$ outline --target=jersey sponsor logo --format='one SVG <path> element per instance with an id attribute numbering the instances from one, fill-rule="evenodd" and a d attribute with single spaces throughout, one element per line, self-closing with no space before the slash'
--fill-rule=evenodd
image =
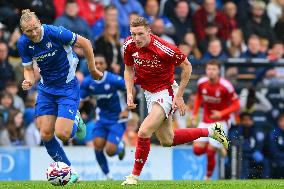
<path id="1" fill-rule="evenodd" d="M 94 95 L 94 96 L 97 100 L 104 99 L 109 99 L 114 95 L 112 94 L 103 94 L 99 95 Z"/>
<path id="2" fill-rule="evenodd" d="M 138 52 L 136 52 L 131 55 L 134 57 L 140 58 L 139 57 Z"/>
<path id="3" fill-rule="evenodd" d="M 215 92 L 215 95 L 216 97 L 220 97 L 220 90 L 218 88 Z"/>
<path id="4" fill-rule="evenodd" d="M 217 97 L 215 97 L 203 94 L 202 96 L 204 101 L 204 102 L 215 103 L 216 104 L 221 102 L 221 98 Z"/>
<path id="5" fill-rule="evenodd" d="M 134 63 L 137 65 L 145 67 L 151 67 L 155 68 L 153 67 L 157 68 L 162 66 L 162 63 L 161 65 L 159 60 L 151 60 L 136 58 L 134 58 Z"/>
<path id="6" fill-rule="evenodd" d="M 52 43 L 50 42 L 49 41 L 46 45 L 46 46 L 48 49 L 52 48 Z"/>
<path id="7" fill-rule="evenodd" d="M 30 48 L 34 50 L 34 46 L 27 46 Z"/>
<path id="8" fill-rule="evenodd" d="M 143 159 L 135 159 L 135 161 L 139 163 L 143 163 Z"/>
<path id="9" fill-rule="evenodd" d="M 56 54 L 57 50 L 53 50 L 55 51 L 51 52 L 41 55 L 37 57 L 32 58 L 36 61 L 43 61 L 45 58 L 54 56 Z"/>

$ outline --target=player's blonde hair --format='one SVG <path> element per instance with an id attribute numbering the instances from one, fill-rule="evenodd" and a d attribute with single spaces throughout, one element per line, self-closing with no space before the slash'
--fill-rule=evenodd
<path id="1" fill-rule="evenodd" d="M 20 24 L 22 27 L 22 23 L 25 22 L 30 21 L 33 17 L 37 19 L 38 21 L 38 18 L 35 13 L 36 12 L 31 12 L 30 9 L 24 9 L 23 11 L 22 9 L 22 14 L 20 20 Z"/>
<path id="2" fill-rule="evenodd" d="M 140 16 L 136 18 L 131 21 L 130 26 L 131 27 L 136 27 L 143 26 L 147 28 L 151 27 L 150 26 L 146 18 L 142 17 L 140 17 Z"/>

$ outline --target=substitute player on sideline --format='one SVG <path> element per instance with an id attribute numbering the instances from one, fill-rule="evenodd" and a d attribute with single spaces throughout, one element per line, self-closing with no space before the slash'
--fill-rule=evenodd
<path id="1" fill-rule="evenodd" d="M 40 69 L 41 80 L 38 84 L 38 95 L 35 108 L 35 114 L 37 118 L 37 123 L 40 129 L 41 136 L 48 153 L 54 161 L 61 161 L 70 166 L 71 164 L 62 148 L 54 136 L 54 132 L 59 139 L 66 141 L 75 136 L 82 140 L 86 134 L 86 128 L 77 110 L 80 102 L 80 93 L 78 80 L 75 76 L 75 72 L 78 60 L 71 47 L 75 45 L 83 49 L 85 55 L 88 62 L 89 70 L 93 78 L 97 79 L 101 79 L 103 74 L 95 68 L 95 64 L 92 46 L 90 41 L 62 27 L 57 27 L 49 25 L 42 25 L 35 14 L 28 9 L 22 11 L 22 15 L 20 21 L 21 28 L 24 33 L 18 41 L 17 45 L 24 69 L 24 80 L 22 83 L 22 88 L 27 91 L 35 84 L 35 80 L 33 67 L 33 63 L 36 63 Z M 77 182 L 79 178 L 78 174 L 73 169 L 69 185 Z"/>
<path id="2" fill-rule="evenodd" d="M 134 82 L 140 85 L 145 91 L 145 96 L 147 103 L 148 115 L 144 120 L 141 125 L 138 132 L 138 138 L 135 155 L 134 167 L 131 173 L 121 185 L 133 185 L 137 184 L 138 178 L 147 159 L 150 149 L 150 138 L 154 131 L 162 146 L 169 147 L 190 142 L 200 137 L 211 137 L 222 142 L 225 147 L 228 148 L 228 141 L 220 123 L 213 124 L 208 128 L 195 128 L 179 129 L 173 130 L 172 123 L 172 113 L 174 109 L 178 109 L 181 116 L 185 115 L 186 106 L 183 99 L 183 95 L 191 74 L 192 68 L 190 63 L 177 47 L 171 45 L 155 35 L 151 34 L 149 26 L 145 18 L 139 16 L 130 23 L 131 36 L 127 38 L 124 44 L 124 60 L 126 65 L 124 74 L 127 92 L 127 104 L 130 109 L 137 108 L 133 101 L 133 90 Z M 174 66 L 180 66 L 182 70 L 181 75 L 180 87 L 174 81 Z"/>
<path id="3" fill-rule="evenodd" d="M 107 160 L 104 151 L 105 150 L 107 155 L 110 156 L 118 155 L 119 159 L 122 160 L 124 156 L 125 152 L 125 148 L 124 143 L 122 139 L 123 134 L 126 128 L 126 123 L 130 114 L 127 109 L 126 101 L 124 96 L 126 91 L 125 83 L 124 79 L 120 76 L 107 71 L 107 64 L 105 59 L 103 55 L 95 55 L 95 63 L 98 70 L 104 73 L 102 80 L 98 81 L 94 80 L 89 76 L 84 79 L 81 85 L 81 98 L 93 97 L 97 100 L 96 115 L 96 120 L 94 128 L 91 134 L 91 138 L 93 141 L 95 149 L 95 155 L 98 163 L 101 168 L 107 179 L 111 179 L 109 172 L 109 168 Z"/>
<path id="4" fill-rule="evenodd" d="M 211 60 L 206 63 L 205 70 L 207 75 L 199 79 L 198 82 L 198 87 L 196 97 L 194 102 L 193 115 L 193 125 L 197 124 L 198 111 L 202 103 L 204 109 L 202 122 L 199 123 L 198 128 L 208 128 L 214 122 L 218 121 L 224 126 L 224 130 L 226 134 L 228 134 L 230 114 L 237 111 L 240 107 L 240 103 L 237 95 L 234 88 L 231 83 L 227 80 L 219 76 L 220 74 L 220 63 L 216 60 Z M 196 155 L 207 154 L 207 170 L 205 179 L 207 180 L 210 179 L 213 173 L 215 165 L 215 154 L 218 149 L 225 155 L 226 153 L 219 142 L 210 138 L 202 137 L 194 141 L 193 150 Z"/>

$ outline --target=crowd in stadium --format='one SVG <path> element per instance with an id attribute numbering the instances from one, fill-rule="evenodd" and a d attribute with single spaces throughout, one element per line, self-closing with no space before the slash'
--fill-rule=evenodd
<path id="1" fill-rule="evenodd" d="M 123 40 L 130 35 L 129 22 L 138 15 L 146 17 L 151 26 L 152 33 L 177 46 L 186 55 L 193 66 L 193 73 L 200 74 L 205 72 L 199 69 L 210 59 L 216 59 L 228 65 L 229 58 L 236 58 L 245 59 L 245 62 L 252 62 L 257 59 L 261 62 L 281 64 L 284 59 L 284 0 L 151 0 L 7 0 L 1 0 L 0 6 L 0 146 L 37 146 L 41 144 L 40 135 L 34 120 L 34 108 L 36 97 L 36 87 L 26 93 L 19 87 L 23 79 L 21 62 L 16 45 L 17 41 L 21 35 L 19 24 L 20 12 L 24 9 L 30 9 L 35 12 L 43 24 L 53 24 L 57 26 L 62 26 L 88 39 L 92 42 L 95 54 L 102 54 L 107 62 L 109 71 L 123 76 L 124 66 L 122 51 Z M 243 165 L 242 178 L 283 177 L 284 159 L 284 103 L 284 90 L 280 87 L 284 82 L 284 68 L 276 66 L 261 68 L 252 66 L 238 67 L 233 66 L 225 70 L 224 74 L 233 84 L 239 94 L 241 105 L 240 115 L 233 118 L 235 126 L 229 131 L 229 137 L 233 145 L 240 145 L 241 140 Z M 128 123 L 124 139 L 128 146 L 134 146 L 140 121 L 138 108 Z M 87 124 L 87 128 L 91 129 L 95 121 L 95 102 L 91 100 L 82 104 L 80 109 L 83 118 Z M 194 92 L 191 92 L 187 99 L 188 111 L 185 117 L 176 116 L 175 126 L 180 128 L 191 127 L 190 117 L 193 106 Z M 79 62 L 76 74 L 80 82 L 88 75 L 87 62 L 81 49 L 75 47 L 75 51 L 79 58 Z M 256 80 L 259 82 L 248 82 L 246 88 L 239 87 L 239 79 Z M 93 145 L 88 141 L 73 141 L 71 145 Z M 194 91 L 193 87 L 188 86 L 189 90 Z M 270 169 L 274 170 L 271 176 Z M 40 77 L 37 71 L 38 81 Z"/>

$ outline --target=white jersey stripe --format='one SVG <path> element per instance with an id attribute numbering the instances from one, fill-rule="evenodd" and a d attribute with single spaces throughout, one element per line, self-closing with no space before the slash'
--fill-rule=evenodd
<path id="1" fill-rule="evenodd" d="M 155 39 L 153 44 L 167 54 L 172 57 L 172 55 L 173 57 L 175 52 L 173 50 L 162 44 L 160 42 L 156 40 Z"/>

